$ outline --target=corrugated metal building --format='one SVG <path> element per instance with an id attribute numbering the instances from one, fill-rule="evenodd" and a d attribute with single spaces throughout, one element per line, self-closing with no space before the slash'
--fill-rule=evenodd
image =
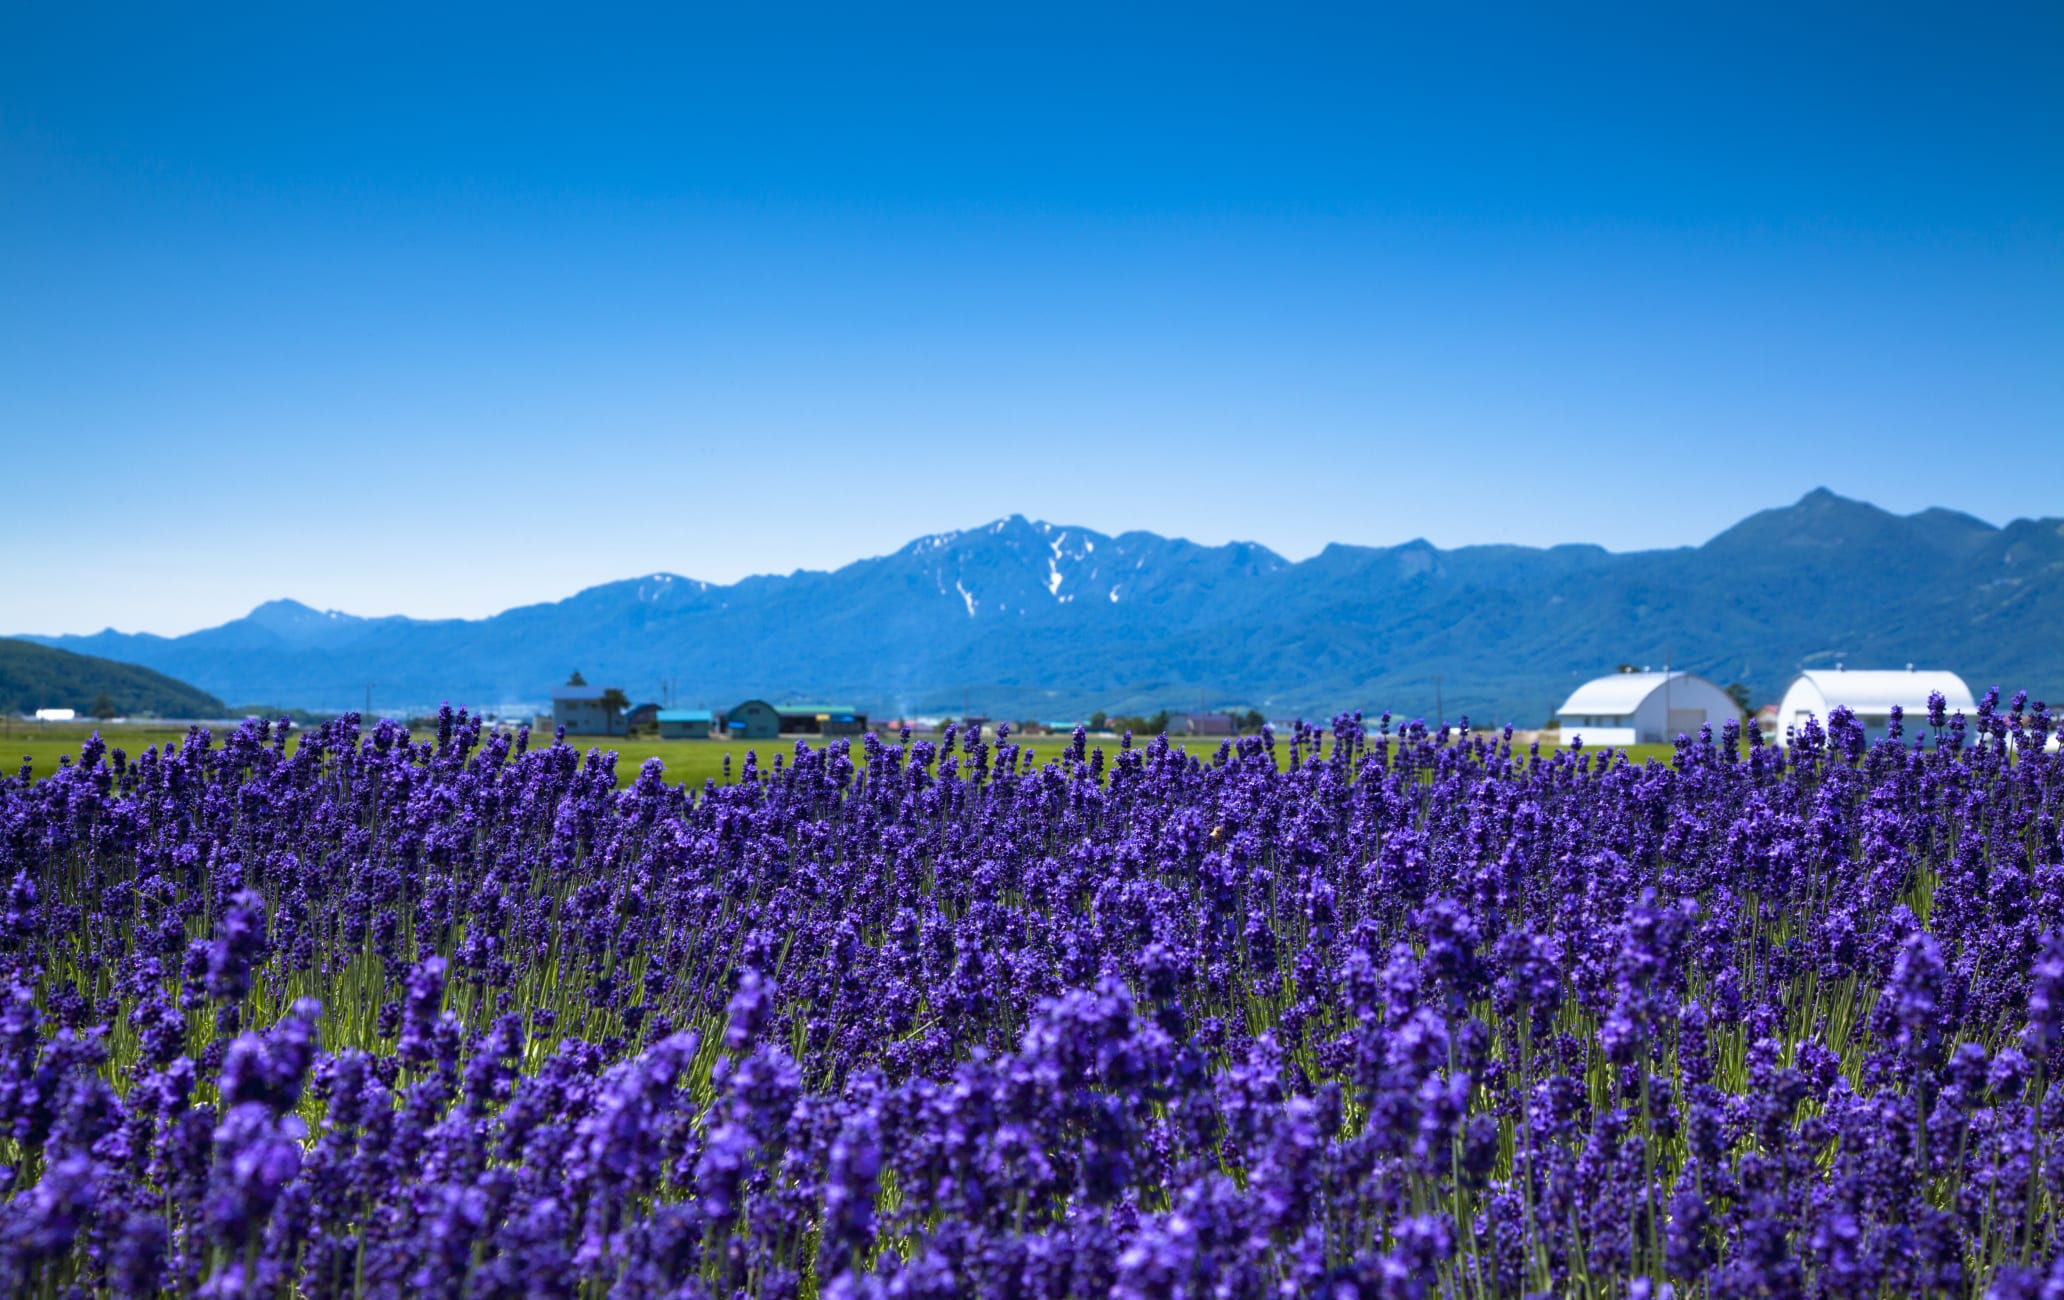
<path id="1" fill-rule="evenodd" d="M 754 698 L 734 707 L 725 713 L 724 728 L 726 736 L 742 739 L 770 739 L 778 737 L 782 730 L 782 719 L 775 706 Z"/>
<path id="2" fill-rule="evenodd" d="M 1838 668 L 1801 672 L 1786 689 L 1778 708 L 1779 733 L 1786 737 L 1803 726 L 1810 715 L 1824 725 L 1832 709 L 1846 705 L 1874 738 L 1886 732 L 1892 706 L 1902 708 L 1909 736 L 1926 725 L 1928 694 L 1940 692 L 1950 713 L 1961 711 L 1968 717 L 1976 713 L 1976 702 L 1966 683 L 1956 673 L 1943 670 L 1849 670 Z"/>
<path id="3" fill-rule="evenodd" d="M 1722 689 L 1705 679 L 1681 671 L 1645 672 L 1606 675 L 1581 685 L 1556 712 L 1564 742 L 1580 737 L 1586 745 L 1623 745 L 1641 743 L 1668 743 L 1680 734 L 1695 736 L 1701 726 L 1710 724 L 1717 733 L 1724 721 L 1741 717 L 1733 701 Z"/>

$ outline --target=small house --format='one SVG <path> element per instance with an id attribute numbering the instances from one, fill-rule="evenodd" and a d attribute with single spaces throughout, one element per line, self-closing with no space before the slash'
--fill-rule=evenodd
<path id="1" fill-rule="evenodd" d="M 1221 713 L 1181 713 L 1170 715 L 1166 729 L 1168 735 L 1175 736 L 1232 736 L 1235 732 L 1234 719 L 1229 715 Z"/>
<path id="2" fill-rule="evenodd" d="M 617 733 L 616 720 L 608 706 L 603 703 L 605 688 L 571 685 L 555 687 L 552 692 L 552 713 L 554 724 L 565 729 L 567 735 L 613 735 Z"/>
<path id="3" fill-rule="evenodd" d="M 628 711 L 625 715 L 626 730 L 656 726 L 657 716 L 662 709 L 658 703 L 641 703 Z"/>
<path id="4" fill-rule="evenodd" d="M 1910 665 L 1905 670 L 1847 670 L 1839 665 L 1833 669 L 1801 672 L 1788 686 L 1778 706 L 1779 732 L 1789 734 L 1804 726 L 1810 716 L 1824 725 L 1833 708 L 1846 706 L 1873 737 L 1886 733 L 1892 707 L 1901 707 L 1908 730 L 1926 726 L 1928 699 L 1931 693 L 1941 693 L 1948 711 L 1975 714 L 1976 703 L 1968 687 L 1958 674 L 1944 670 L 1917 670 Z"/>
<path id="5" fill-rule="evenodd" d="M 1682 671 L 1616 673 L 1594 679 L 1580 686 L 1556 712 L 1564 742 L 1581 737 L 1584 744 L 1594 746 L 1667 743 L 1679 735 L 1696 735 L 1702 725 L 1711 725 L 1717 732 L 1726 721 L 1740 719 L 1735 703 L 1722 689 L 1705 679 Z"/>
<path id="6" fill-rule="evenodd" d="M 687 739 L 707 739 L 711 735 L 714 716 L 710 710 L 661 709 L 657 712 L 655 720 L 660 738 L 672 740 Z"/>

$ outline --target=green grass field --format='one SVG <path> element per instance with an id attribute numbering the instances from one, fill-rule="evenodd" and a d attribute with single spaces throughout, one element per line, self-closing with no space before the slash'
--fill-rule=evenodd
<path id="1" fill-rule="evenodd" d="M 672 741 L 643 737 L 570 737 L 584 751 L 589 748 L 616 749 L 619 785 L 630 783 L 647 757 L 659 757 L 670 781 L 700 784 L 705 778 L 724 779 L 725 756 L 729 755 L 734 779 L 749 750 L 757 749 L 762 766 L 771 765 L 774 753 L 792 754 L 793 741 Z M 0 768 L 14 776 L 26 758 L 34 778 L 46 777 L 56 770 L 60 757 L 75 757 L 95 727 L 76 724 L 37 725 L 12 722 L 0 729 Z M 184 741 L 185 728 L 152 727 L 146 724 L 111 724 L 99 728 L 109 748 L 120 747 L 133 756 L 149 745 Z M 1063 742 L 1055 737 L 1049 747 L 1057 752 Z M 532 739 L 549 744 L 549 735 Z M 214 732 L 218 744 L 224 728 Z"/>
<path id="2" fill-rule="evenodd" d="M 792 755 L 795 739 L 749 742 L 730 740 L 663 740 L 644 737 L 573 737 L 582 749 L 613 749 L 618 753 L 617 772 L 619 786 L 632 782 L 646 758 L 660 758 L 669 782 L 701 784 L 705 779 L 724 781 L 726 756 L 735 780 L 748 751 L 757 751 L 762 768 L 771 766 L 775 754 Z M 96 727 L 83 724 L 35 724 L 9 720 L 0 724 L 0 770 L 15 776 L 25 758 L 35 779 L 54 773 L 62 756 L 74 757 Z M 184 728 L 118 723 L 99 727 L 109 747 L 120 747 L 133 756 L 149 745 L 183 741 Z M 1066 748 L 1067 736 L 1051 735 L 1030 737 L 1029 746 L 1038 761 L 1057 756 Z M 1625 750 L 1633 761 L 1667 760 L 1673 749 L 1667 745 L 1635 745 Z M 1199 738 L 1176 741 L 1179 747 L 1206 759 L 1217 750 L 1219 740 Z M 1116 739 L 1105 737 L 1093 739 L 1110 753 L 1117 749 Z M 1288 759 L 1288 743 L 1278 740 L 1279 761 Z M 855 762 L 862 761 L 860 744 L 852 746 Z"/>
<path id="3" fill-rule="evenodd" d="M 706 779 L 725 780 L 725 760 L 729 757 L 731 778 L 736 778 L 749 751 L 756 751 L 761 768 L 770 768 L 775 755 L 793 755 L 795 738 L 747 742 L 732 740 L 663 740 L 647 737 L 583 737 L 568 738 L 581 749 L 616 750 L 618 785 L 630 784 L 647 758 L 659 758 L 670 782 L 700 784 Z M 95 727 L 77 724 L 36 725 L 11 722 L 0 730 L 0 768 L 10 775 L 18 774 L 23 759 L 29 761 L 32 776 L 39 779 L 54 773 L 62 756 L 75 757 Z M 99 728 L 109 748 L 120 747 L 133 756 L 149 745 L 183 741 L 185 729 L 113 723 Z M 1065 736 L 1032 737 L 1030 747 L 1038 760 L 1058 756 L 1068 743 Z M 1204 757 L 1216 751 L 1218 741 L 1193 740 L 1180 743 Z M 857 740 L 852 751 L 856 762 L 863 761 Z M 1115 750 L 1115 742 L 1105 740 L 1105 748 Z M 533 740 L 549 743 L 549 735 Z"/>

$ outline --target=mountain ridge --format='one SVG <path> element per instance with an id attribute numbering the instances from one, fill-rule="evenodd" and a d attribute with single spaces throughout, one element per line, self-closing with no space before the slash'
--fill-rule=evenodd
<path id="1" fill-rule="evenodd" d="M 143 666 L 85 655 L 17 638 L 0 638 L 0 712 L 25 714 L 41 708 L 70 708 L 85 716 L 103 701 L 117 714 L 144 714 L 165 717 L 218 717 L 227 710 L 220 698 Z"/>
<path id="2" fill-rule="evenodd" d="M 1998 526 L 1940 507 L 1901 516 L 1818 488 L 1791 505 L 1756 512 L 1698 546 L 1616 553 L 1591 544 L 1435 546 L 1421 538 L 1379 548 L 1336 543 L 1295 562 L 1253 541 L 1206 545 L 1138 530 L 1114 534 L 1009 515 L 978 528 L 940 531 L 845 566 L 715 584 L 664 572 L 623 579 L 481 619 L 367 618 L 276 599 L 224 625 L 172 638 L 116 633 L 23 639 L 150 667 L 219 694 L 311 708 L 352 706 L 370 680 L 387 706 L 539 704 L 573 669 L 651 699 L 672 679 L 679 702 L 723 708 L 746 696 L 848 698 L 879 713 L 975 711 L 1012 717 L 1238 705 L 1313 716 L 1348 707 L 1430 715 L 1438 697 L 1449 714 L 1538 724 L 1578 680 L 1622 662 L 1673 662 L 1772 699 L 1797 668 L 1847 660 L 1952 667 L 1972 680 L 2064 699 L 2064 520 L 2017 520 Z"/>

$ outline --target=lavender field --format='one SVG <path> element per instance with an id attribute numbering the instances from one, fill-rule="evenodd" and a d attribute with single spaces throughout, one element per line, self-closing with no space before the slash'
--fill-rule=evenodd
<path id="1" fill-rule="evenodd" d="M 1585 752 L 1515 753 L 1505 737 L 1337 718 L 1329 731 L 1237 740 L 1202 759 L 1155 742 L 1034 762 L 1002 729 L 923 742 L 769 752 L 732 785 L 670 786 L 654 763 L 620 791 L 611 756 L 492 733 L 448 710 L 434 737 L 344 719 L 296 739 L 263 724 L 128 756 L 93 742 L 49 779 L 0 779 L 0 1038 L 0 1288 L 10 1295 L 1339 1297 L 2059 1295 L 2064 1156 L 2064 770 L 2044 707 L 1990 695 L 1974 717 L 1909 718 L 1873 739 L 1841 710 L 1783 750 L 1729 733 L 1683 738 L 1667 763 Z"/>

